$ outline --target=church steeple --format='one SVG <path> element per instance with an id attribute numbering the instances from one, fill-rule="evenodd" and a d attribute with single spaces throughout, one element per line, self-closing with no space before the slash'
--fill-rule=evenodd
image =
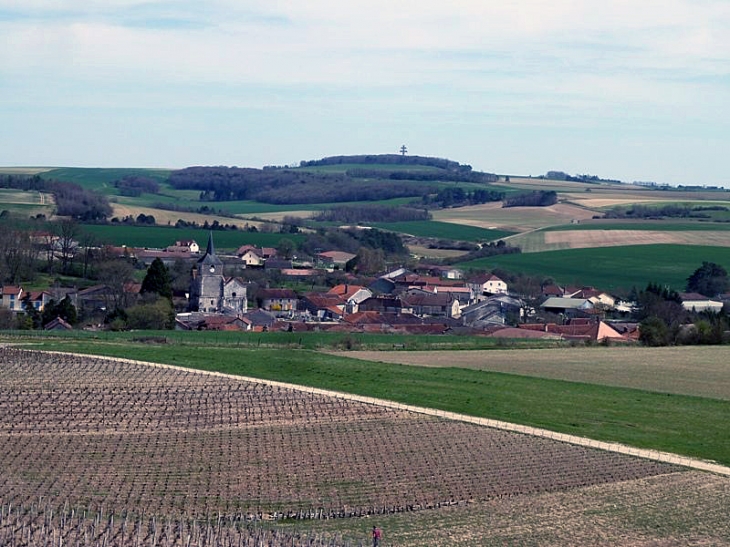
<path id="1" fill-rule="evenodd" d="M 206 251 L 206 253 L 204 254 L 215 255 L 215 252 L 213 240 L 212 231 L 209 231 L 209 236 Z"/>
<path id="2" fill-rule="evenodd" d="M 202 266 L 213 267 L 218 266 L 222 266 L 222 261 L 216 256 L 213 240 L 212 231 L 210 231 L 206 250 L 205 254 L 197 261 L 198 269 L 202 271 L 201 268 Z M 215 271 L 211 268 L 211 272 Z"/>

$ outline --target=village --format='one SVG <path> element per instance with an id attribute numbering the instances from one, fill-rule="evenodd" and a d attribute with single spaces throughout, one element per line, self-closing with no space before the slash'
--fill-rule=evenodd
<path id="1" fill-rule="evenodd" d="M 455 267 L 423 263 L 408 268 L 400 267 L 366 278 L 344 271 L 355 254 L 335 250 L 323 251 L 305 262 L 281 257 L 275 248 L 242 245 L 233 253 L 216 253 L 212 231 L 204 250 L 195 240 L 179 240 L 165 249 L 106 248 L 107 252 L 148 269 L 156 260 L 168 267 L 183 263 L 190 272 L 188 290 L 175 292 L 172 296 L 175 311 L 174 328 L 180 330 L 269 331 L 479 335 L 500 338 L 564 340 L 592 343 L 629 343 L 639 340 L 638 322 L 633 318 L 637 303 L 621 301 L 607 292 L 591 287 L 566 287 L 551 283 L 543 285 L 539 296 L 518 294 L 494 273 L 466 273 Z M 71 304 L 81 317 L 96 317 L 114 309 L 132 306 L 139 301 L 142 283 L 125 281 L 118 290 L 107 284 L 99 284 L 82 289 L 54 287 L 26 292 L 21 285 L 4 285 L 0 307 L 17 315 L 33 310 L 41 315 L 49 305 Z M 725 302 L 692 293 L 683 293 L 682 307 L 691 312 L 721 311 Z M 308 279 L 334 273 L 335 283 L 326 290 L 296 290 L 287 286 L 307 287 Z M 41 326 L 46 330 L 75 328 L 59 314 Z M 226 271 L 260 271 L 259 282 L 253 283 L 242 276 L 227 276 Z M 101 329 L 105 325 L 88 323 L 82 328 Z"/>

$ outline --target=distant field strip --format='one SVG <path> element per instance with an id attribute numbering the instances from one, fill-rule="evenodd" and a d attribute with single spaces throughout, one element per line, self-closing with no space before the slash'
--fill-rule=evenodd
<path id="1" fill-rule="evenodd" d="M 342 355 L 373 361 L 428 367 L 455 367 L 505 373 L 659 392 L 712 398 L 730 401 L 730 346 L 685 346 L 663 348 L 619 347 L 483 350 L 453 351 L 349 351 Z"/>
<path id="2" fill-rule="evenodd" d="M 371 223 L 370 225 L 378 228 L 420 237 L 424 237 L 468 241 L 493 241 L 515 233 L 502 230 L 494 229 L 489 229 L 447 222 L 433 221 L 411 221 L 409 222 Z"/>
<path id="3" fill-rule="evenodd" d="M 637 229 L 633 230 L 609 229 L 581 229 L 575 230 L 564 229 L 560 230 L 539 231 L 513 237 L 509 240 L 511 244 L 518 246 L 526 253 L 566 249 L 574 249 L 637 245 L 675 244 L 682 245 L 730 246 L 730 232 L 724 231 L 699 230 L 695 231 Z"/>
<path id="4" fill-rule="evenodd" d="M 433 214 L 434 220 L 451 223 L 490 229 L 500 229 L 515 232 L 523 232 L 553 225 L 568 224 L 575 220 L 580 221 L 590 219 L 598 213 L 575 205 L 559 203 L 549 207 L 519 207 L 503 208 L 501 203 L 489 203 L 487 204 L 434 211 Z"/>

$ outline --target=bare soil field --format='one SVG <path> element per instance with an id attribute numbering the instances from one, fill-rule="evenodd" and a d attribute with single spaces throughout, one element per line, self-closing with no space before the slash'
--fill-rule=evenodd
<path id="1" fill-rule="evenodd" d="M 730 400 L 730 346 L 684 346 L 659 348 L 617 347 L 493 350 L 420 352 L 416 351 L 347 351 L 346 356 L 368 360 L 419 366 L 467 368 L 619 387 L 635 388 L 644 390 Z"/>
<path id="2" fill-rule="evenodd" d="M 685 471 L 675 466 L 585 447 L 354 401 L 210 374 L 90 357 L 54 355 L 2 347 L 0 359 L 0 538 L 23 536 L 22 545 L 42 545 L 51 530 L 67 529 L 66 539 L 78 538 L 87 524 L 76 524 L 69 512 L 76 507 L 76 520 L 87 506 L 95 527 L 95 545 L 122 545 L 135 529 L 141 545 L 183 545 L 185 534 L 180 532 L 186 518 L 219 515 L 214 529 L 202 535 L 198 545 L 221 545 L 210 538 L 242 523 L 281 518 L 301 519 L 325 533 L 362 538 L 373 523 L 387 525 L 385 545 L 480 545 L 510 542 L 550 545 L 575 535 L 593 544 L 618 544 L 624 540 L 669 541 L 700 540 L 717 545 L 717 538 L 727 538 L 728 522 L 718 514 L 729 495 L 728 479 Z M 657 503 L 668 503 L 672 494 L 689 525 L 681 527 L 656 510 Z M 270 540 L 267 545 L 344 545 L 350 543 L 300 543 Z M 54 507 L 64 515 L 60 524 L 42 507 Z M 159 519 L 141 526 L 133 522 L 142 515 Z M 132 516 L 128 530 L 123 529 L 122 515 Z M 38 542 L 29 541 L 34 521 Z"/>

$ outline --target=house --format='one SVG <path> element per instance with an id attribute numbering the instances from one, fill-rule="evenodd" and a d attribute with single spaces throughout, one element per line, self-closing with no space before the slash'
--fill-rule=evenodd
<path id="1" fill-rule="evenodd" d="M 276 288 L 262 289 L 258 290 L 257 299 L 261 301 L 260 307 L 266 311 L 277 312 L 288 312 L 295 311 L 299 300 L 297 295 L 292 289 Z"/>
<path id="2" fill-rule="evenodd" d="M 365 300 L 373 296 L 373 292 L 363 286 L 346 284 L 340 284 L 333 287 L 328 291 L 328 294 L 336 294 L 345 301 L 345 309 L 346 313 L 353 313 L 358 311 L 359 304 Z"/>
<path id="3" fill-rule="evenodd" d="M 482 274 L 470 280 L 468 285 L 472 286 L 477 294 L 484 294 L 488 295 L 501 294 L 506 294 L 508 287 L 504 281 L 494 274 Z"/>
<path id="4" fill-rule="evenodd" d="M 5 285 L 2 289 L 2 307 L 14 311 L 23 311 L 22 299 L 24 294 L 22 287 L 18 286 Z"/>
<path id="5" fill-rule="evenodd" d="M 361 302 L 359 306 L 359 311 L 362 312 L 373 311 L 381 313 L 390 313 L 399 314 L 404 312 L 408 313 L 411 311 L 403 303 L 400 297 L 381 295 L 379 296 L 374 296 Z"/>
<path id="6" fill-rule="evenodd" d="M 27 296 L 29 293 L 29 299 L 34 309 L 40 312 L 44 310 L 46 305 L 53 299 L 51 293 L 45 290 L 41 291 L 26 293 Z"/>
<path id="7" fill-rule="evenodd" d="M 280 270 L 280 274 L 285 277 L 293 279 L 302 279 L 315 276 L 325 275 L 326 271 L 319 269 L 295 268 L 285 268 Z"/>
<path id="8" fill-rule="evenodd" d="M 581 298 L 549 297 L 539 306 L 546 312 L 560 314 L 573 314 L 577 312 L 595 309 L 594 305 L 590 300 Z"/>
<path id="9" fill-rule="evenodd" d="M 189 251 L 178 250 L 176 251 L 145 249 L 136 251 L 136 260 L 147 267 L 149 267 L 154 260 L 158 258 L 168 267 L 172 266 L 178 260 L 186 261 L 193 258 L 193 254 Z"/>
<path id="10" fill-rule="evenodd" d="M 608 340 L 619 342 L 626 342 L 628 339 L 611 326 L 603 321 L 596 321 L 589 319 L 574 319 L 563 325 L 558 325 L 553 323 L 541 324 L 523 324 L 519 325 L 520 329 L 549 333 L 559 335 L 561 339 L 569 340 L 601 342 Z"/>
<path id="11" fill-rule="evenodd" d="M 698 293 L 680 293 L 683 309 L 694 312 L 710 311 L 716 313 L 718 313 L 722 311 L 724 304 L 721 300 L 707 297 Z"/>
<path id="12" fill-rule="evenodd" d="M 52 320 L 42 328 L 47 331 L 64 330 L 73 330 L 73 327 L 67 322 L 60 317 L 56 317 L 56 318 Z"/>
<path id="13" fill-rule="evenodd" d="M 461 309 L 461 320 L 464 325 L 474 328 L 484 329 L 496 325 L 505 325 L 507 321 L 507 316 L 522 317 L 524 306 L 524 302 L 520 300 L 504 294 L 489 297 L 487 299 Z"/>
<path id="14" fill-rule="evenodd" d="M 337 269 L 344 269 L 346 263 L 355 258 L 355 254 L 334 250 L 318 253 L 315 257 L 318 263 L 323 267 L 330 269 L 334 268 Z"/>
<path id="15" fill-rule="evenodd" d="M 305 310 L 315 317 L 321 320 L 340 320 L 345 312 L 345 301 L 339 295 L 324 293 L 307 293 L 302 298 L 303 306 Z"/>
<path id="16" fill-rule="evenodd" d="M 424 291 L 409 291 L 401 296 L 404 305 L 411 309 L 413 314 L 419 316 L 458 317 L 460 313 L 460 307 L 458 301 L 454 297 L 447 293 L 431 293 Z"/>
<path id="17" fill-rule="evenodd" d="M 175 330 L 206 330 L 229 331 L 247 331 L 252 330 L 251 322 L 243 316 L 236 316 L 224 314 L 218 314 L 195 312 L 177 313 L 175 320 Z"/>
<path id="18" fill-rule="evenodd" d="M 128 282 L 116 289 L 107 285 L 99 284 L 77 291 L 75 298 L 75 304 L 81 313 L 92 315 L 98 312 L 104 312 L 111 311 L 117 308 L 126 308 L 137 302 L 141 288 L 141 283 L 132 282 Z M 74 302 L 73 295 L 71 297 L 73 304 Z"/>
<path id="19" fill-rule="evenodd" d="M 267 260 L 276 256 L 277 252 L 276 248 L 270 247 L 261 247 L 260 254 L 264 260 Z"/>
<path id="20" fill-rule="evenodd" d="M 589 300 L 593 303 L 595 307 L 605 309 L 614 309 L 616 305 L 616 298 L 609 294 L 591 287 L 585 287 L 570 296 L 573 298 L 584 298 Z"/>
<path id="21" fill-rule="evenodd" d="M 276 321 L 275 315 L 262 309 L 255 309 L 245 314 L 243 318 L 249 321 L 254 331 L 268 331 L 275 325 Z"/>
<path id="22" fill-rule="evenodd" d="M 420 264 L 414 268 L 415 273 L 455 280 L 462 279 L 463 277 L 463 272 L 459 269 L 448 266 L 425 264 Z"/>
<path id="23" fill-rule="evenodd" d="M 450 286 L 435 286 L 433 287 L 424 287 L 424 290 L 427 290 L 436 294 L 449 294 L 458 301 L 461 307 L 467 306 L 474 301 L 474 292 L 470 287 Z"/>
<path id="24" fill-rule="evenodd" d="M 248 248 L 240 254 L 237 254 L 241 260 L 246 266 L 251 267 L 255 267 L 262 266 L 265 262 L 259 251 L 254 248 Z M 245 247 L 251 247 L 250 245 Z"/>
<path id="25" fill-rule="evenodd" d="M 552 284 L 542 285 L 541 292 L 542 296 L 546 298 L 554 297 L 558 297 L 560 298 L 566 296 L 565 292 L 565 288 L 558 285 Z"/>
<path id="26" fill-rule="evenodd" d="M 200 252 L 199 246 L 195 240 L 179 240 L 175 242 L 175 244 L 167 247 L 166 250 L 168 252 L 178 252 L 191 253 L 196 254 Z"/>
<path id="27" fill-rule="evenodd" d="M 380 277 L 368 285 L 368 289 L 375 294 L 393 294 L 396 289 L 396 284 L 392 279 L 384 277 Z"/>

